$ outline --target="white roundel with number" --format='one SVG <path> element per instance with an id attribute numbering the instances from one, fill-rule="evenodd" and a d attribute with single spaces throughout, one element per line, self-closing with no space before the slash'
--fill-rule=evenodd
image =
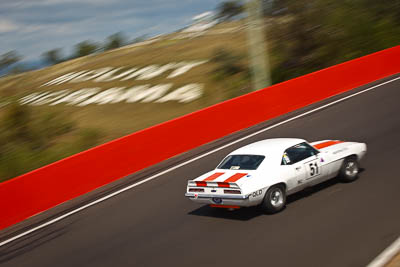
<path id="1" fill-rule="evenodd" d="M 316 159 L 309 162 L 305 163 L 305 166 L 307 174 L 307 179 L 309 178 L 313 178 L 321 174 L 320 170 L 321 170 L 319 162 L 320 161 L 319 158 Z"/>

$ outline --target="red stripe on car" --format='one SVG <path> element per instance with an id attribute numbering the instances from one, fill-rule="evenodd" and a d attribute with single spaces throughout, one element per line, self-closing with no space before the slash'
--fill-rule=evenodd
<path id="1" fill-rule="evenodd" d="M 219 177 L 220 176 L 224 174 L 223 172 L 221 173 L 215 173 L 208 177 L 203 180 L 204 181 L 212 181 Z"/>
<path id="2" fill-rule="evenodd" d="M 247 175 L 247 173 L 237 173 L 235 174 L 224 181 L 225 183 L 234 182 L 235 182 L 242 178 L 242 177 Z"/>
<path id="3" fill-rule="evenodd" d="M 201 181 L 196 181 L 196 186 L 199 187 L 207 187 L 207 182 Z"/>
<path id="4" fill-rule="evenodd" d="M 229 188 L 230 186 L 228 182 L 217 182 L 219 188 L 220 187 Z"/>
<path id="5" fill-rule="evenodd" d="M 343 143 L 343 141 L 328 141 L 326 142 L 325 142 L 314 145 L 315 148 L 320 149 L 330 146 L 341 143 Z"/>

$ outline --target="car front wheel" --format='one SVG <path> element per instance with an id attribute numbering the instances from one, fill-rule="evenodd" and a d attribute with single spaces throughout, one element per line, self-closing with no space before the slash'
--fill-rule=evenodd
<path id="1" fill-rule="evenodd" d="M 286 203 L 286 197 L 285 188 L 281 185 L 276 185 L 269 188 L 264 197 L 264 199 L 261 205 L 262 208 L 266 213 L 271 214 L 276 213 L 280 211 L 285 207 Z"/>
<path id="2" fill-rule="evenodd" d="M 359 169 L 359 165 L 356 157 L 350 157 L 345 159 L 339 173 L 339 177 L 341 181 L 346 182 L 351 182 L 357 179 L 358 177 Z"/>

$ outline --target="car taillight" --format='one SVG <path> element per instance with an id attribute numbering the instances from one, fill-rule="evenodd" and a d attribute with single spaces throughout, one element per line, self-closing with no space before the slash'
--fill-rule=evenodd
<path id="1" fill-rule="evenodd" d="M 239 190 L 231 190 L 225 189 L 224 192 L 226 194 L 241 194 L 241 191 Z"/>
<path id="2" fill-rule="evenodd" d="M 190 187 L 189 192 L 204 192 L 204 189 L 191 188 Z"/>

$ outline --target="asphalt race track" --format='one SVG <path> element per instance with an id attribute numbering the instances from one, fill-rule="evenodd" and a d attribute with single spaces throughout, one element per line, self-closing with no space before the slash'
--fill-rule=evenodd
<path id="1" fill-rule="evenodd" d="M 200 159 L 89 208 L 0 248 L 0 263 L 1 267 L 35 266 L 242 266 L 365 266 L 400 235 L 400 79 L 267 131 Z M 298 137 L 313 141 L 328 139 L 335 139 L 365 142 L 368 146 L 368 153 L 362 164 L 363 169 L 357 182 L 345 184 L 332 180 L 290 197 L 286 209 L 277 215 L 266 215 L 256 208 L 241 209 L 233 212 L 197 205 L 184 197 L 186 181 L 214 168 L 224 155 L 238 147 L 258 140 L 275 137 Z M 263 127 L 273 123 L 277 121 L 264 123 Z"/>

